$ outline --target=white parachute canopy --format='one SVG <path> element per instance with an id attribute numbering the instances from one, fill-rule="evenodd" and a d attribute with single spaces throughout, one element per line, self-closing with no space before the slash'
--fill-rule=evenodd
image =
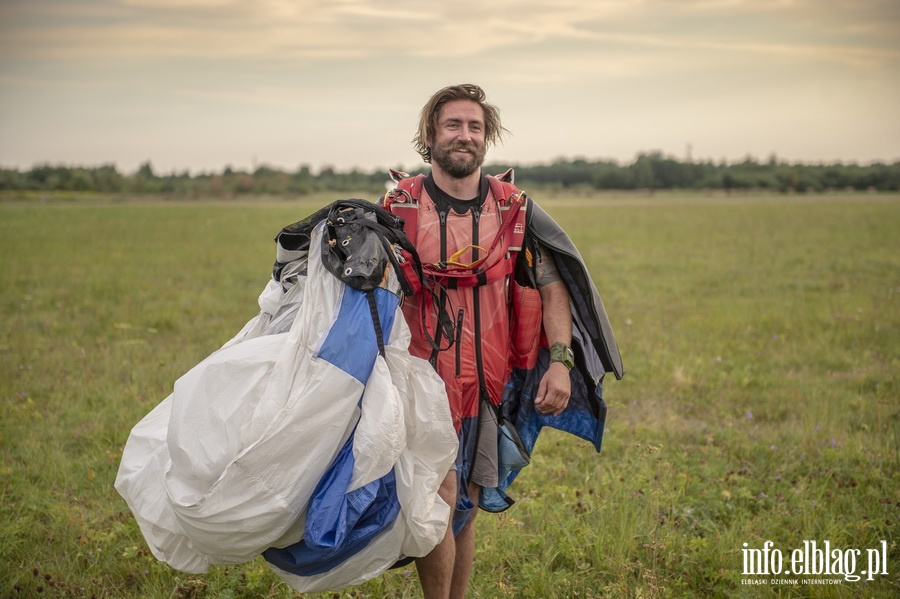
<path id="1" fill-rule="evenodd" d="M 241 563 L 263 554 L 283 580 L 299 591 L 336 590 L 376 577 L 404 557 L 424 556 L 444 537 L 451 508 L 436 494 L 457 453 L 457 441 L 443 384 L 427 362 L 408 355 L 409 331 L 399 308 L 400 296 L 396 270 L 388 263 L 382 285 L 364 292 L 344 283 L 322 264 L 330 231 L 323 222 L 310 229 L 308 249 L 279 253 L 290 257 L 259 297 L 260 313 L 231 340 L 179 379 L 170 395 L 134 427 L 124 449 L 115 487 L 130 507 L 153 554 L 177 570 L 204 573 L 209 566 Z M 334 524 L 349 520 L 352 530 L 334 530 Z"/>

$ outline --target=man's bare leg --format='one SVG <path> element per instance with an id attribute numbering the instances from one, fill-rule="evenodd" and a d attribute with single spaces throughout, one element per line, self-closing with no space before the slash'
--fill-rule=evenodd
<path id="1" fill-rule="evenodd" d="M 475 553 L 475 533 L 474 520 L 479 510 L 478 506 L 480 495 L 481 487 L 473 483 L 469 483 L 469 496 L 475 506 L 462 529 L 455 539 L 455 558 L 450 595 L 450 599 L 464 599 L 468 586 Z"/>
<path id="2" fill-rule="evenodd" d="M 451 470 L 446 476 L 438 492 L 441 498 L 451 506 L 451 521 L 448 525 L 443 540 L 426 556 L 416 559 L 416 566 L 425 599 L 446 599 L 450 597 L 451 585 L 453 579 L 456 548 L 452 525 L 452 510 L 456 507 L 457 470 Z"/>

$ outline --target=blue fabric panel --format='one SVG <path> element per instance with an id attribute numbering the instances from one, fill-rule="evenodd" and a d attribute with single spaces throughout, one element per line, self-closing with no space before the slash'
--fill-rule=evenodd
<path id="1" fill-rule="evenodd" d="M 331 363 L 361 382 L 365 384 L 373 368 L 378 351 L 377 340 L 366 293 L 345 286 L 337 319 L 328 333 L 318 353 L 318 357 Z M 382 288 L 375 288 L 374 293 L 384 340 L 388 342 L 400 297 Z"/>
<path id="2" fill-rule="evenodd" d="M 495 488 L 483 488 L 479 504 L 480 508 L 493 513 L 498 513 L 504 511 L 510 507 L 514 502 L 504 491 L 500 486 Z"/>
<path id="3" fill-rule="evenodd" d="M 477 446 L 478 417 L 469 417 L 462 419 L 460 432 L 458 436 L 459 446 L 455 463 L 457 476 L 457 502 L 453 514 L 452 526 L 454 535 L 459 534 L 475 506 L 468 494 L 468 486 Z"/>
<path id="4" fill-rule="evenodd" d="M 400 511 L 400 506 L 397 498 L 395 476 L 393 470 L 383 477 L 351 492 L 345 492 L 351 480 L 355 461 L 352 453 L 353 435 L 339 453 L 332 465 L 317 485 L 308 508 L 304 538 L 299 542 L 284 548 L 269 548 L 263 554 L 264 558 L 281 570 L 300 576 L 312 576 L 326 572 L 336 567 L 366 547 L 370 541 L 393 523 Z"/>
<path id="5" fill-rule="evenodd" d="M 534 407 L 534 401 L 539 382 L 549 363 L 546 350 L 542 348 L 537 367 L 530 370 L 515 369 L 504 391 L 502 407 L 505 417 L 515 424 L 521 440 L 530 455 L 542 428 L 546 426 L 570 433 L 592 443 L 597 451 L 601 449 L 606 413 L 606 405 L 602 398 L 602 385 L 595 386 L 576 368 L 571 372 L 572 394 L 567 408 L 558 416 L 540 414 Z M 494 489 L 483 489 L 479 504 L 485 511 L 498 512 L 507 509 L 513 502 L 504 492 L 516 478 L 520 470 L 511 470 L 500 463 L 499 486 Z"/>
<path id="6" fill-rule="evenodd" d="M 541 378 L 549 365 L 549 352 L 543 348 L 540 353 L 537 366 L 530 370 L 515 369 L 504 390 L 502 406 L 505 418 L 514 423 L 522 441 L 530 453 L 533 448 L 541 428 L 547 426 L 573 434 L 593 444 L 598 453 L 601 449 L 603 431 L 606 415 L 606 405 L 602 398 L 602 385 L 596 385 L 576 367 L 570 374 L 571 394 L 568 406 L 559 416 L 545 415 L 539 413 L 534 406 L 535 397 Z"/>

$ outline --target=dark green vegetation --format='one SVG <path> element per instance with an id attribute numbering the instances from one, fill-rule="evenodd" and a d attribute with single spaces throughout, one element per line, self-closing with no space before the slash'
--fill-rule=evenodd
<path id="1" fill-rule="evenodd" d="M 657 194 L 653 196 L 549 197 L 541 204 L 571 233 L 596 278 L 619 339 L 627 371 L 624 381 L 604 383 L 610 411 L 602 455 L 582 441 L 550 431 L 541 437 L 532 463 L 511 489 L 518 503 L 501 516 L 479 515 L 480 540 L 471 597 L 895 597 L 900 595 L 900 388 L 900 196 L 875 194 L 723 197 Z M 170 392 L 173 381 L 225 341 L 253 316 L 274 256 L 273 234 L 326 202 L 325 197 L 299 202 L 4 202 L 0 209 L 0 597 L 246 598 L 295 596 L 258 561 L 197 576 L 176 573 L 153 558 L 113 484 L 123 444 L 131 427 Z M 886 547 L 888 574 L 853 583 L 840 576 L 781 576 L 774 579 L 802 581 L 797 586 L 745 585 L 773 577 L 743 575 L 744 547 L 760 550 L 768 539 L 783 553 L 787 570 L 792 550 L 809 541 L 863 551 L 855 571 L 865 569 L 866 550 Z M 419 597 L 414 568 L 405 568 L 355 589 L 315 597 Z M 806 579 L 843 580 L 841 585 L 810 585 Z"/>
<path id="2" fill-rule="evenodd" d="M 524 189 L 561 190 L 665 190 L 672 189 L 743 191 L 756 190 L 782 192 L 818 192 L 840 190 L 900 191 L 900 162 L 867 165 L 845 164 L 812 165 L 786 163 L 773 156 L 763 163 L 749 157 L 737 164 L 683 161 L 654 152 L 640 154 L 632 164 L 622 165 L 612 161 L 558 160 L 550 164 L 516 166 L 516 180 Z M 357 169 L 343 172 L 327 167 L 314 174 L 306 164 L 292 173 L 262 165 L 250 172 L 226 168 L 220 173 L 184 173 L 157 174 L 148 161 L 134 174 L 122 175 L 113 164 L 93 168 L 46 165 L 38 165 L 26 171 L 0 168 L 0 191 L 29 191 L 43 197 L 52 192 L 88 192 L 130 194 L 136 193 L 175 196 L 182 198 L 282 195 L 300 195 L 318 192 L 343 192 L 363 190 L 372 195 L 383 192 L 388 175 L 386 170 L 364 172 Z M 513 165 L 493 165 L 486 167 L 487 172 L 498 174 Z"/>

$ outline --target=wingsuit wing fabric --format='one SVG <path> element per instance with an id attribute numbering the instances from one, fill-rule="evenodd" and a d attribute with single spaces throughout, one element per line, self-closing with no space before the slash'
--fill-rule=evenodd
<path id="1" fill-rule="evenodd" d="M 308 230 L 309 243 L 298 249 L 279 246 L 277 275 L 260 294 L 260 313 L 226 344 L 175 382 L 173 392 L 133 428 L 125 447 L 115 486 L 128 503 L 154 556 L 179 570 L 201 574 L 211 565 L 241 563 L 269 551 L 285 550 L 302 543 L 324 514 L 334 512 L 332 501 L 364 508 L 363 516 L 382 516 L 363 543 L 353 524 L 377 522 L 373 517 L 354 517 L 347 530 L 322 531 L 321 538 L 357 539 L 353 546 L 336 543 L 328 557 L 305 569 L 313 575 L 298 575 L 280 566 L 272 566 L 292 587 L 302 591 L 339 589 L 375 577 L 402 557 L 426 555 L 443 537 L 451 510 L 436 494 L 457 453 L 457 441 L 443 385 L 428 363 L 408 355 L 409 332 L 399 309 L 398 280 L 388 264 L 381 285 L 367 292 L 349 287 L 323 265 L 324 222 Z M 342 486 L 333 487 L 312 513 L 309 504 L 327 473 Z"/>
<path id="2" fill-rule="evenodd" d="M 545 347 L 540 350 L 536 366 L 529 369 L 515 368 L 505 387 L 501 407 L 503 418 L 515 426 L 524 453 L 531 454 L 541 430 L 545 426 L 568 432 L 592 443 L 599 453 L 601 447 L 607 409 L 602 392 L 602 383 L 606 372 L 612 372 L 618 380 L 624 375 L 624 369 L 616 341 L 603 303 L 583 259 L 574 244 L 564 231 L 539 205 L 532 203 L 529 210 L 528 234 L 552 255 L 569 294 L 573 325 L 573 345 L 577 362 L 570 373 L 571 395 L 567 408 L 557 416 L 539 413 L 534 404 L 539 382 L 549 366 L 549 352 Z M 479 505 L 487 511 L 498 512 L 506 509 L 514 502 L 505 493 L 517 476 L 521 466 L 513 463 L 504 463 L 502 451 L 498 487 L 483 489 Z"/>

